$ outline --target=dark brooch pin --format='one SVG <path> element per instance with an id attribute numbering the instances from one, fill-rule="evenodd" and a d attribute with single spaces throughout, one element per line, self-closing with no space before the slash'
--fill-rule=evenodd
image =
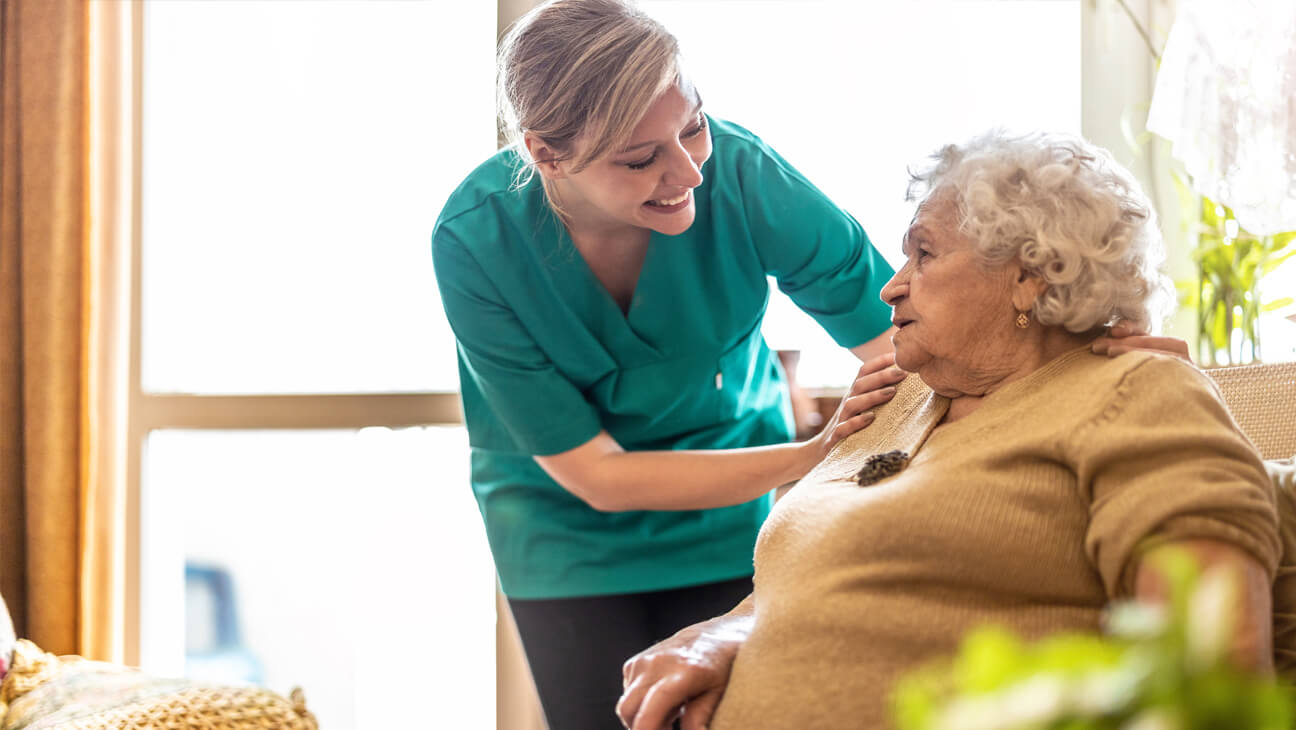
<path id="1" fill-rule="evenodd" d="M 855 477 L 856 481 L 862 486 L 870 486 L 886 478 L 897 474 L 905 468 L 909 461 L 909 455 L 905 452 L 897 450 L 869 456 Z"/>

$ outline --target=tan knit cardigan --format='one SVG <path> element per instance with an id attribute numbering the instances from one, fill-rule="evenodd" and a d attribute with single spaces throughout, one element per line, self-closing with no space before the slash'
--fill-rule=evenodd
<path id="1" fill-rule="evenodd" d="M 889 694 L 898 676 L 924 662 L 951 654 L 966 630 L 995 623 L 1031 638 L 1063 630 L 1098 630 L 1101 612 L 1111 599 L 1129 593 L 1133 559 L 1151 540 L 1209 538 L 1229 541 L 1252 553 L 1272 576 L 1280 554 L 1274 498 L 1262 463 L 1230 417 L 1209 380 L 1192 366 L 1173 358 L 1138 353 L 1111 359 L 1076 349 L 986 398 L 977 410 L 955 422 L 937 427 L 948 403 L 910 376 L 873 426 L 849 439 L 777 504 L 761 531 L 755 554 L 755 627 L 734 665 L 729 687 L 713 722 L 713 730 L 887 728 Z M 912 457 L 903 471 L 871 486 L 861 486 L 852 478 L 869 455 L 896 448 Z"/>

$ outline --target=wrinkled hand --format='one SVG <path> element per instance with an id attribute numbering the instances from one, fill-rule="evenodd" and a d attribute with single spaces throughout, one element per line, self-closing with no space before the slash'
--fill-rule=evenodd
<path id="1" fill-rule="evenodd" d="M 724 692 L 735 657 L 750 631 L 752 617 L 726 615 L 686 628 L 628 660 L 623 667 L 624 692 L 615 709 L 623 724 L 632 730 L 668 730 L 674 720 L 679 719 L 682 730 L 706 730 Z"/>
<path id="2" fill-rule="evenodd" d="M 1112 327 L 1108 335 L 1096 339 L 1092 344 L 1092 351 L 1097 354 L 1113 357 L 1132 351 L 1147 351 L 1173 355 L 1192 363 L 1186 340 L 1170 337 L 1152 336 L 1122 321 Z"/>

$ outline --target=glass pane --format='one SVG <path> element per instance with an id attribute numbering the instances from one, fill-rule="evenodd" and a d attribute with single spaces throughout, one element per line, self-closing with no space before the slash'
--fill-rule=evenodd
<path id="1" fill-rule="evenodd" d="M 399 430 L 284 432 L 157 431 L 149 437 L 144 465 L 142 533 L 142 664 L 154 673 L 222 681 L 252 681 L 282 693 L 300 685 L 321 726 L 335 730 L 421 726 L 410 713 L 435 713 L 437 727 L 495 728 L 495 573 L 468 480 L 467 438 L 463 429 L 435 427 Z"/>
<path id="2" fill-rule="evenodd" d="M 453 338 L 442 316 L 431 265 L 430 234 L 441 205 L 462 177 L 496 149 L 493 94 L 496 3 L 294 0 L 290 2 L 209 1 L 150 2 L 145 6 L 142 169 L 143 305 L 142 387 L 152 392 L 261 393 L 454 390 L 458 387 Z"/>
<path id="3" fill-rule="evenodd" d="M 1261 340 L 1261 356 L 1264 361 L 1271 362 L 1296 361 L 1296 305 L 1291 304 L 1261 315 L 1259 329 Z M 1290 259 L 1264 278 L 1261 285 L 1261 302 L 1274 302 L 1279 299 L 1296 298 L 1296 259 Z"/>
<path id="4" fill-rule="evenodd" d="M 901 260 L 899 241 L 912 216 L 912 205 L 904 201 L 908 167 L 944 144 L 992 127 L 1080 132 L 1080 0 L 890 0 L 865 3 L 851 0 L 644 0 L 640 5 L 664 22 L 679 38 L 689 71 L 698 85 L 710 113 L 748 126 L 862 223 L 881 253 L 895 264 Z M 836 346 L 816 323 L 775 290 L 763 330 L 772 348 L 803 350 L 797 376 L 806 385 L 845 384 L 858 367 L 856 359 Z"/>

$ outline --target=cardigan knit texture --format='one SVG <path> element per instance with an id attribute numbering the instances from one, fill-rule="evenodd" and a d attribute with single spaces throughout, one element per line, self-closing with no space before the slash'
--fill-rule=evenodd
<path id="1" fill-rule="evenodd" d="M 991 623 L 1030 639 L 1061 631 L 1099 631 L 1104 608 L 1114 599 L 1130 596 L 1139 552 L 1160 541 L 1203 538 L 1226 541 L 1254 556 L 1272 578 L 1281 554 L 1273 487 L 1256 452 L 1234 423 L 1209 379 L 1190 365 L 1172 357 L 1137 352 L 1110 359 L 1082 349 L 1069 352 L 985 398 L 979 408 L 955 422 L 939 425 L 949 403 L 911 374 L 871 427 L 850 437 L 776 505 L 761 531 L 755 551 L 755 624 L 739 655 L 711 730 L 889 728 L 890 694 L 901 674 L 953 654 L 966 631 Z M 904 470 L 869 487 L 852 479 L 867 456 L 897 449 L 912 457 Z"/>

